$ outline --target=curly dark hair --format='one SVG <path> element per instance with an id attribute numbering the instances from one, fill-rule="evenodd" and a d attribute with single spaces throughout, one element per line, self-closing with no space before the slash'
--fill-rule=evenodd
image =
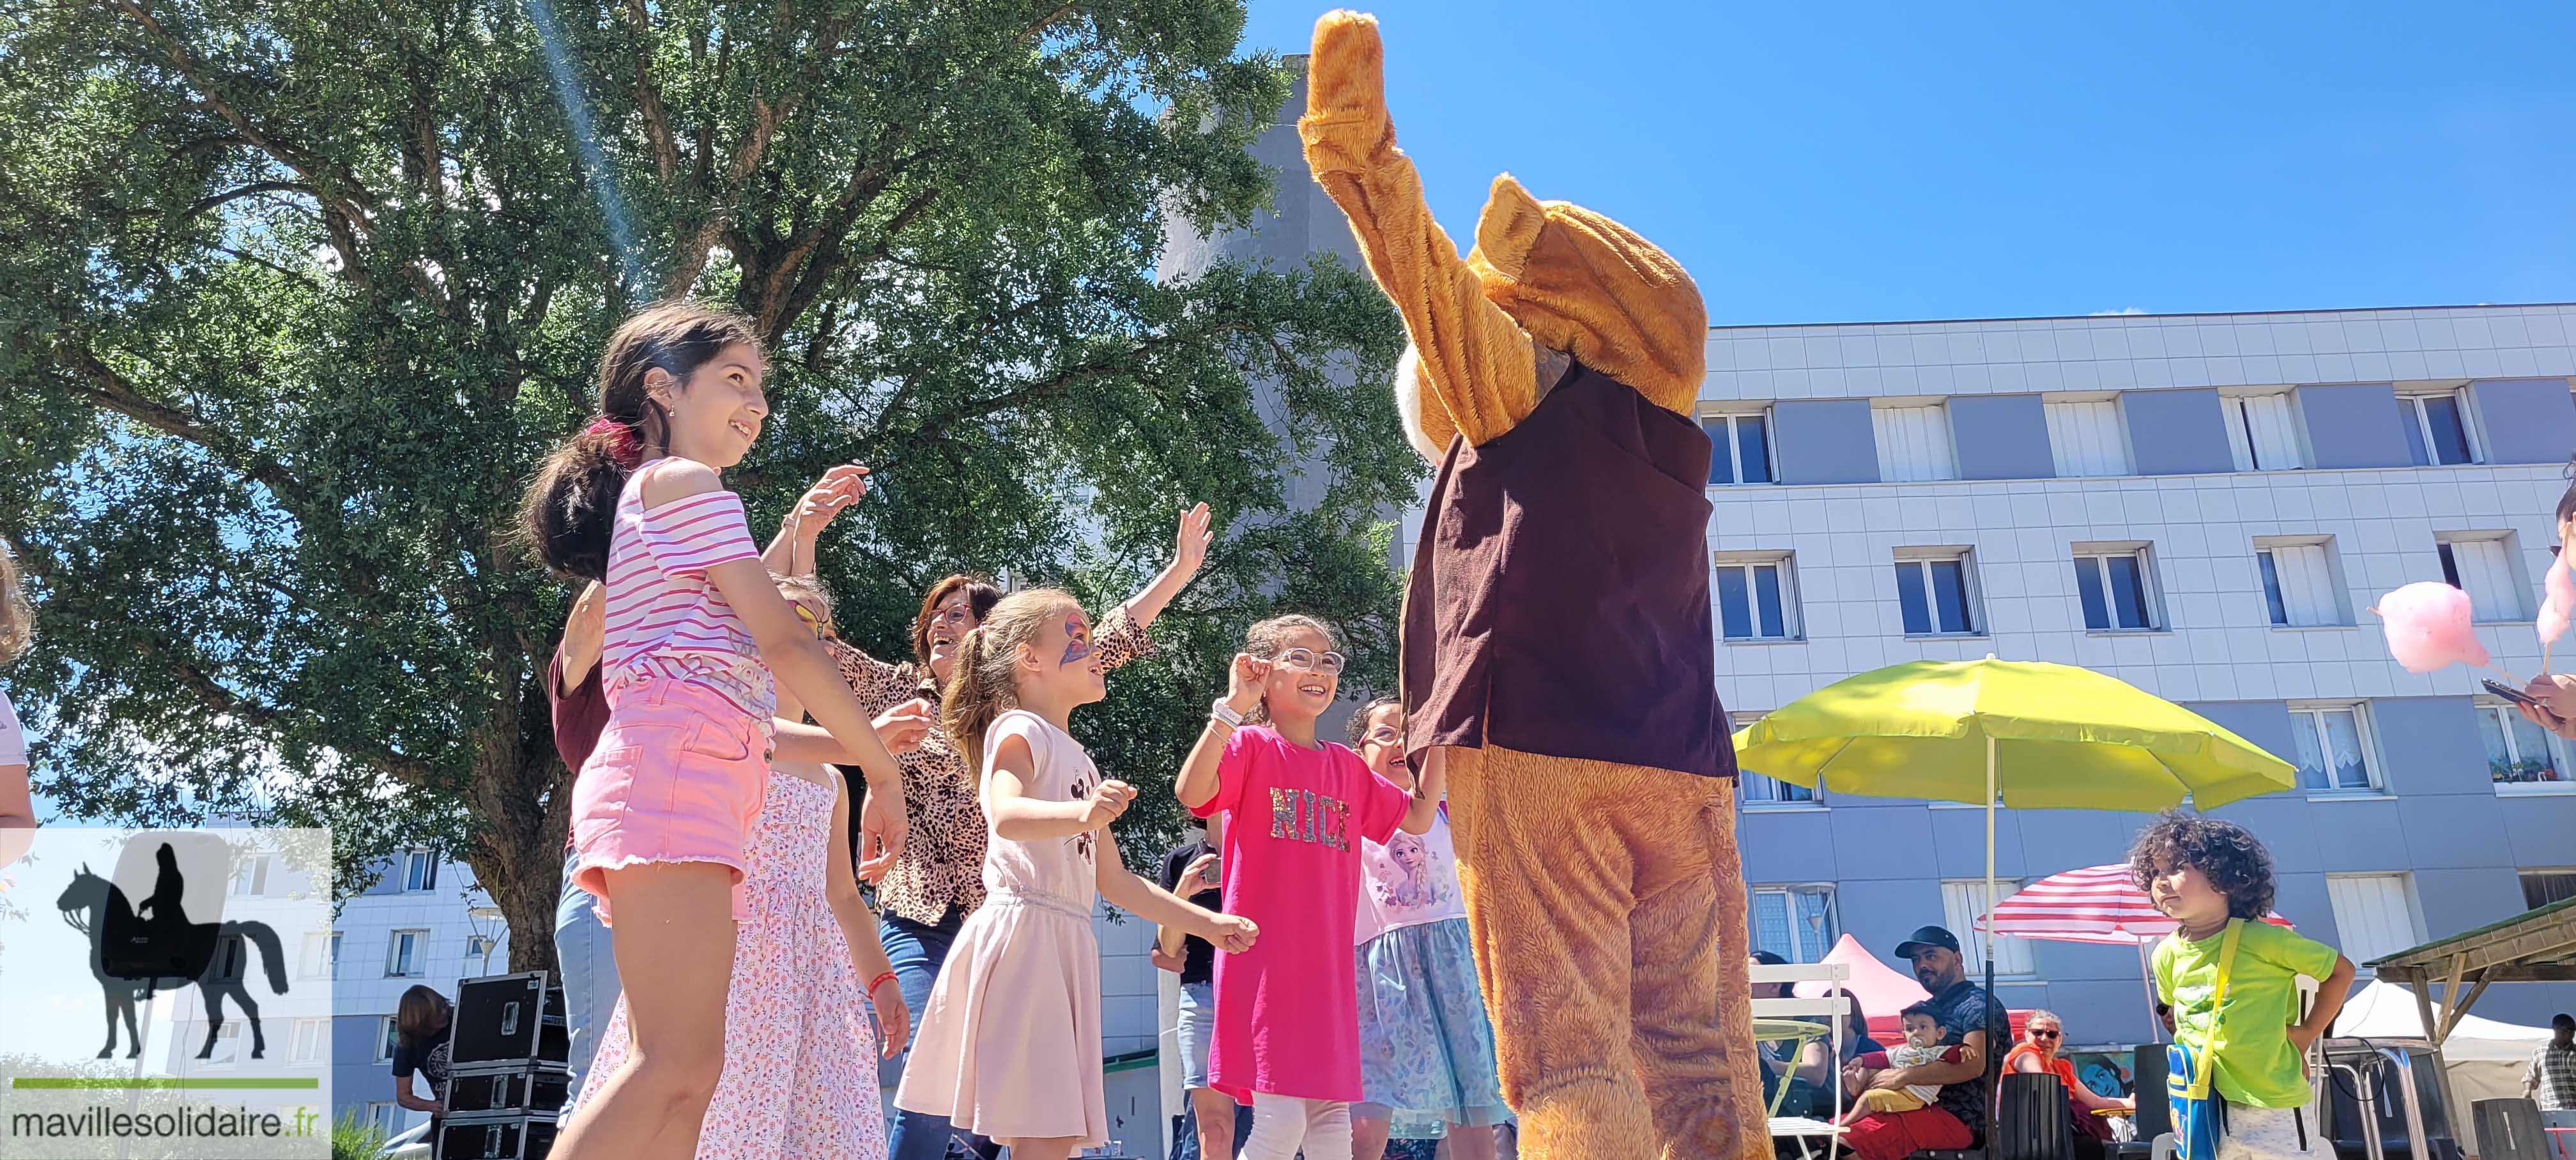
<path id="1" fill-rule="evenodd" d="M 2235 823 L 2199 816 L 2178 807 L 2161 812 L 2137 837 L 2130 848 L 2129 863 L 2133 882 L 2142 890 L 2150 889 L 2152 879 L 2183 865 L 2198 869 L 2213 888 L 2227 897 L 2230 917 L 2259 920 L 2272 911 L 2277 887 L 2269 850 L 2249 831 Z"/>
<path id="2" fill-rule="evenodd" d="M 1394 698 L 1381 698 L 1370 701 L 1351 716 L 1346 728 L 1350 745 L 1356 750 L 1367 735 L 1370 719 L 1379 709 L 1389 706 L 1398 706 L 1402 703 Z"/>

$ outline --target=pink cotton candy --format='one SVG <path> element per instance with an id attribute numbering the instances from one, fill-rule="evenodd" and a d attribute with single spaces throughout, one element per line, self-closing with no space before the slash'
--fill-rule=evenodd
<path id="1" fill-rule="evenodd" d="M 2571 574 L 2565 554 L 2561 553 L 2547 572 L 2544 585 L 2545 600 L 2535 622 L 2539 639 L 2544 646 L 2553 642 L 2568 631 L 2572 616 L 2576 616 L 2576 576 Z"/>
<path id="2" fill-rule="evenodd" d="M 2416 582 L 2383 595 L 2372 611 L 2385 621 L 2385 633 L 2392 656 L 2411 673 L 2426 674 L 2456 662 L 2483 667 L 2491 661 L 2488 651 L 2478 640 L 2472 626 L 2472 605 L 2467 594 L 2454 586 L 2433 582 Z"/>

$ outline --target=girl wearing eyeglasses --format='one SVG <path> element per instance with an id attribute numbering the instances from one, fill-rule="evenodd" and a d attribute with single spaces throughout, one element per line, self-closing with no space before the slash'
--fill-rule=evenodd
<path id="1" fill-rule="evenodd" d="M 1210 1086 L 1253 1108 L 1253 1131 L 1241 1156 L 1248 1160 L 1350 1160 L 1353 1154 L 1352 1104 L 1363 1098 L 1354 961 L 1349 940 L 1357 926 L 1363 840 L 1384 844 L 1399 830 L 1416 836 L 1432 830 L 1444 785 L 1436 766 L 1412 792 L 1376 773 L 1351 749 L 1317 738 L 1317 719 L 1333 704 L 1344 663 L 1327 626 L 1307 616 L 1284 616 L 1254 624 L 1231 667 L 1228 695 L 1211 706 L 1211 718 L 1175 782 L 1176 797 L 1200 818 L 1226 812 L 1220 863 L 1227 909 L 1258 924 L 1264 937 L 1245 953 L 1220 953 L 1215 970 L 1216 1024 L 1211 1051 Z"/>

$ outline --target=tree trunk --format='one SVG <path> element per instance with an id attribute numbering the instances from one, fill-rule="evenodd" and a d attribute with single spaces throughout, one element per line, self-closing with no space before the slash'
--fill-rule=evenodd
<path id="1" fill-rule="evenodd" d="M 516 972 L 556 969 L 553 930 L 567 836 L 572 777 L 550 746 L 550 732 L 527 733 L 520 727 L 519 698 L 513 697 L 487 720 L 477 762 L 465 798 L 474 814 L 478 837 L 465 856 L 479 883 L 502 914 L 509 933 L 509 970 Z"/>

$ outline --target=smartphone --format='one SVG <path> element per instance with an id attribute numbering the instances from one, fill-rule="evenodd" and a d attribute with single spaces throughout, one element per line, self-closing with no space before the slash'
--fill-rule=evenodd
<path id="1" fill-rule="evenodd" d="M 1203 880 L 1211 885 L 1221 885 L 1221 859 L 1211 859 L 1204 873 Z"/>
<path id="2" fill-rule="evenodd" d="M 2481 682 L 2486 690 L 2495 695 L 2517 704 L 2529 706 L 2535 706 L 2539 703 L 2522 691 L 2510 687 L 2491 679 L 2486 679 Z"/>
<path id="3" fill-rule="evenodd" d="M 884 476 L 871 468 L 863 477 L 865 490 L 859 499 L 876 498 L 882 500 L 890 500 L 890 494 L 885 485 Z"/>

